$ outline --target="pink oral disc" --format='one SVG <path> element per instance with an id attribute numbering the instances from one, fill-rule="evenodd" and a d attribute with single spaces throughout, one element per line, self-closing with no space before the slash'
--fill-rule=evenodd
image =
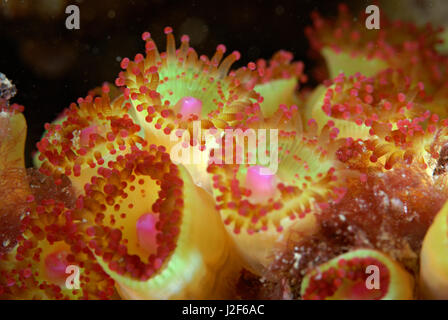
<path id="1" fill-rule="evenodd" d="M 196 98 L 187 96 L 180 99 L 177 103 L 175 109 L 182 115 L 182 119 L 184 120 L 188 119 L 191 115 L 196 115 L 200 117 L 202 110 L 202 101 Z"/>
<path id="2" fill-rule="evenodd" d="M 268 200 L 274 196 L 276 191 L 275 178 L 276 178 L 275 174 L 262 174 L 260 170 L 264 168 L 264 173 L 270 170 L 264 167 L 257 165 L 251 167 L 247 170 L 245 186 L 251 190 L 251 197 L 254 201 L 259 202 L 263 202 Z"/>
<path id="3" fill-rule="evenodd" d="M 67 259 L 67 255 L 68 255 L 66 251 L 61 250 L 52 253 L 47 256 L 44 261 L 46 274 L 49 279 L 53 282 L 58 283 L 65 280 L 68 275 L 66 273 L 66 269 L 68 265 Z"/>
<path id="4" fill-rule="evenodd" d="M 91 134 L 95 134 L 98 133 L 98 126 L 94 125 L 85 128 L 81 130 L 80 137 L 80 141 L 81 145 L 85 146 L 89 146 L 90 136 Z"/>
<path id="5" fill-rule="evenodd" d="M 137 237 L 139 246 L 147 252 L 150 253 L 155 253 L 157 250 L 157 242 L 156 238 L 158 231 L 156 228 L 156 224 L 158 220 L 157 216 L 150 213 L 146 213 L 141 216 L 138 220 L 136 225 L 137 233 Z"/>

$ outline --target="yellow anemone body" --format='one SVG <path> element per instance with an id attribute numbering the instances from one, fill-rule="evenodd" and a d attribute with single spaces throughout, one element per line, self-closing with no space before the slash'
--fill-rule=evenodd
<path id="1" fill-rule="evenodd" d="M 334 274 L 340 270 L 344 270 L 344 266 L 353 261 L 352 266 L 356 266 L 363 259 L 367 258 L 372 259 L 372 265 L 381 264 L 385 266 L 389 274 L 389 279 L 387 291 L 380 299 L 385 300 L 408 300 L 413 299 L 414 287 L 414 281 L 412 276 L 398 263 L 387 255 L 377 250 L 365 249 L 357 249 L 341 255 L 321 265 L 307 273 L 302 283 L 301 290 L 302 297 L 304 296 L 311 281 L 324 281 L 322 274 L 330 271 L 330 274 Z M 339 299 L 351 299 L 356 298 L 356 292 L 351 292 L 351 285 L 349 279 L 341 278 L 341 285 L 332 296 L 324 298 L 328 300 Z M 367 273 L 366 269 L 359 272 Z M 380 291 L 382 285 L 380 281 L 379 286 Z M 346 262 L 341 266 L 341 261 Z M 379 290 L 374 288 L 370 290 Z"/>
<path id="2" fill-rule="evenodd" d="M 448 206 L 446 203 L 445 205 L 438 214 L 428 231 L 424 239 L 420 259 L 420 276 L 421 290 L 424 298 L 433 299 L 448 299 Z"/>

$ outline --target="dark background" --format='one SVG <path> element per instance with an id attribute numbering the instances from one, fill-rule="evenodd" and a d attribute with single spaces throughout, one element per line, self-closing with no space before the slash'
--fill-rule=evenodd
<path id="1" fill-rule="evenodd" d="M 58 113 L 81 96 L 85 96 L 89 90 L 100 85 L 105 81 L 114 82 L 119 70 L 119 60 L 124 57 L 134 57 L 136 53 L 144 52 L 144 43 L 141 39 L 142 31 L 150 31 L 162 52 L 165 45 L 164 26 L 172 26 L 177 40 L 184 34 L 189 34 L 192 46 L 201 54 L 212 55 L 217 45 L 224 42 L 229 52 L 239 50 L 243 57 L 234 67 L 244 65 L 259 58 L 269 59 L 278 49 L 292 50 L 297 60 L 305 61 L 306 71 L 312 69 L 313 63 L 308 56 L 309 46 L 304 34 L 304 27 L 311 24 L 310 13 L 318 9 L 324 16 L 336 15 L 338 2 L 333 0 L 239 1 L 224 1 L 104 0 L 0 0 L 0 70 L 17 85 L 18 93 L 13 102 L 25 105 L 25 115 L 28 121 L 27 166 L 31 166 L 30 155 L 43 132 L 44 124 L 53 120 Z M 71 4 L 79 5 L 81 15 L 81 30 L 66 30 L 65 25 L 65 7 Z M 367 5 L 367 1 L 345 1 L 352 6 Z"/>

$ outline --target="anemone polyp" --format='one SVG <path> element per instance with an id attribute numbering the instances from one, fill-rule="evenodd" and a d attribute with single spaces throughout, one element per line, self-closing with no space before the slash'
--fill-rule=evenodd
<path id="1" fill-rule="evenodd" d="M 268 169 L 260 166 L 252 166 L 247 169 L 245 183 L 245 187 L 251 191 L 251 198 L 256 202 L 261 202 L 265 201 L 274 197 L 276 190 L 275 180 L 276 180 L 275 174 Z M 267 173 L 262 173 L 261 169 L 267 170 Z"/>
<path id="2" fill-rule="evenodd" d="M 192 97 L 183 97 L 178 101 L 174 107 L 174 109 L 177 109 L 179 114 L 181 115 L 183 120 L 187 120 L 189 118 L 193 116 L 200 117 L 202 112 L 202 101 L 196 98 Z"/>
<path id="3" fill-rule="evenodd" d="M 446 120 L 442 120 L 440 116 L 426 109 L 427 105 L 427 97 L 422 84 L 412 85 L 412 81 L 401 72 L 391 69 L 387 69 L 370 78 L 358 74 L 348 77 L 342 74 L 335 78 L 332 85 L 328 89 L 316 91 L 320 94 L 320 100 L 313 96 L 308 105 L 308 117 L 313 117 L 320 126 L 331 123 L 338 131 L 338 137 L 347 140 L 347 145 L 353 145 L 356 149 L 360 140 L 367 152 L 360 152 L 364 155 L 369 154 L 369 158 L 362 160 L 364 166 L 377 166 L 389 170 L 398 163 L 415 163 L 427 170 L 431 176 L 434 169 L 434 163 L 439 158 L 440 148 L 446 141 Z M 354 154 L 355 149 L 348 147 L 350 153 Z"/>
<path id="4" fill-rule="evenodd" d="M 100 167 L 107 167 L 108 162 L 115 159 L 118 155 L 143 146 L 148 143 L 140 136 L 140 126 L 135 123 L 127 112 L 130 106 L 122 96 L 111 102 L 108 94 L 109 86 L 104 86 L 102 96 L 98 97 L 88 96 L 84 99 L 78 99 L 78 105 L 72 104 L 69 108 L 64 110 L 63 116 L 52 124 L 46 124 L 46 132 L 40 142 L 37 143 L 38 152 L 35 157 L 35 161 L 41 172 L 45 174 L 57 173 L 67 175 L 73 183 L 76 192 L 81 192 L 84 184 L 90 180 L 90 176 L 94 174 L 95 168 Z"/>
<path id="5" fill-rule="evenodd" d="M 388 256 L 376 250 L 364 249 L 358 249 L 339 256 L 317 267 L 309 272 L 305 277 L 302 283 L 302 298 L 307 300 L 312 299 L 357 299 L 409 300 L 413 298 L 414 288 L 414 282 L 412 277 L 403 267 Z"/>
<path id="6" fill-rule="evenodd" d="M 325 59 L 331 78 L 335 77 L 341 72 L 350 75 L 360 72 L 368 76 L 372 76 L 385 69 L 390 68 L 403 70 L 406 75 L 423 82 L 427 88 L 428 92 L 432 94 L 446 84 L 446 76 L 447 70 L 446 57 L 438 53 L 436 47 L 441 41 L 441 30 L 428 25 L 418 27 L 414 24 L 401 21 L 391 21 L 383 14 L 381 18 L 381 29 L 365 31 L 364 24 L 358 22 L 365 20 L 363 16 L 360 20 L 353 18 L 346 5 L 340 5 L 339 14 L 335 19 L 324 19 L 317 13 L 313 13 L 314 26 L 306 29 L 306 33 L 313 49 L 322 54 Z"/>
<path id="7" fill-rule="evenodd" d="M 387 129 L 383 126 L 374 124 L 372 128 L 372 132 L 378 132 L 378 138 L 372 139 L 369 148 L 372 152 L 369 160 L 373 163 L 378 162 L 382 164 L 387 171 L 399 164 L 412 165 L 417 166 L 426 171 L 435 180 L 443 180 L 445 176 L 445 170 L 438 171 L 443 161 L 443 148 L 448 140 L 447 129 L 448 124 L 445 120 L 438 123 L 438 115 L 426 112 L 418 116 L 401 121 L 397 121 L 397 129 Z M 442 179 L 438 179 L 441 175 Z"/>
<path id="8" fill-rule="evenodd" d="M 63 203 L 52 199 L 46 199 L 38 203 L 30 198 L 28 202 L 27 214 L 22 220 L 22 233 L 16 246 L 4 256 L 0 258 L 0 272 L 3 277 L 0 281 L 1 297 L 32 299 L 108 299 L 114 295 L 113 283 L 110 279 L 98 266 L 89 251 L 83 250 L 82 242 L 74 234 L 74 227 L 71 223 L 70 212 Z M 83 275 L 74 282 L 74 288 L 66 287 L 66 280 L 71 275 L 66 273 L 68 265 L 73 265 Z M 84 274 L 84 270 L 90 270 Z M 89 281 L 95 281 L 94 285 Z"/>
<path id="9" fill-rule="evenodd" d="M 448 299 L 448 253 L 448 206 L 446 203 L 435 218 L 424 239 L 421 252 L 420 267 L 420 279 L 421 291 L 423 298 L 430 299 Z"/>
<path id="10" fill-rule="evenodd" d="M 371 170 L 365 175 L 348 177 L 345 182 L 346 194 L 337 202 L 329 202 L 316 217 L 317 232 L 305 237 L 292 231 L 285 246 L 274 249 L 275 259 L 263 275 L 266 280 L 262 292 L 269 297 L 279 298 L 278 293 L 271 293 L 290 288 L 291 298 L 301 298 L 300 288 L 306 273 L 315 270 L 319 271 L 320 266 L 341 255 L 362 248 L 371 248 L 386 254 L 398 264 L 402 265 L 415 279 L 419 272 L 419 258 L 423 240 L 433 220 L 446 201 L 446 191 L 435 185 L 425 172 L 414 167 L 398 167 L 388 171 Z M 372 291 L 370 296 L 363 286 L 362 279 L 366 280 L 367 275 L 360 274 L 358 278 L 358 289 L 363 289 L 363 295 L 357 298 L 378 298 L 381 294 L 380 290 Z M 331 284 L 337 278 L 339 283 L 347 277 L 347 271 L 340 277 L 328 277 L 328 284 L 321 284 L 330 289 L 338 289 Z M 308 288 L 308 298 L 326 298 L 319 293 L 320 283 L 314 289 Z M 328 297 L 335 299 L 349 298 L 349 296 L 339 295 L 332 296 L 332 292 Z M 380 282 L 383 290 L 384 282 Z M 358 271 L 362 271 L 362 265 Z"/>
<path id="11" fill-rule="evenodd" d="M 235 73 L 229 73 L 230 66 L 241 57 L 237 51 L 230 54 L 221 62 L 226 50 L 225 45 L 219 45 L 214 56 L 210 59 L 203 55 L 199 57 L 193 48 L 189 47 L 189 36 L 182 36 L 180 48 L 176 50 L 172 29 L 167 27 L 165 31 L 167 38 L 167 50 L 160 55 L 154 42 L 149 33 L 144 33 L 144 39 L 146 43 L 146 56 L 138 54 L 133 61 L 125 58 L 120 65 L 126 70 L 120 73 L 116 81 L 116 85 L 125 86 L 125 95 L 130 98 L 138 119 L 145 128 L 149 136 L 155 136 L 160 140 L 152 140 L 170 147 L 170 143 L 166 136 L 176 128 L 188 128 L 188 120 L 203 120 L 204 129 L 210 127 L 223 128 L 234 125 L 242 125 L 251 114 L 251 109 L 260 97 L 254 91 L 246 88 Z M 195 116 L 185 118 L 189 114 Z"/>
<path id="12" fill-rule="evenodd" d="M 285 133 L 279 137 L 279 145 L 268 152 L 275 152 L 278 147 L 278 168 L 275 172 L 258 164 L 241 164 L 229 165 L 211 164 L 208 169 L 213 178 L 213 192 L 217 206 L 227 230 L 231 234 L 245 261 L 247 268 L 259 275 L 268 264 L 271 257 L 270 253 L 277 241 L 287 238 L 285 234 L 292 228 L 300 230 L 305 234 L 314 231 L 315 218 L 313 214 L 319 211 L 319 206 L 331 200 L 337 200 L 341 195 L 343 178 L 338 179 L 340 166 L 331 155 L 336 147 L 330 140 L 322 137 L 309 137 L 302 133 L 290 134 Z M 261 169 L 267 169 L 260 175 Z"/>
<path id="13" fill-rule="evenodd" d="M 342 73 L 333 79 L 331 85 L 325 90 L 319 90 L 320 98 L 311 100 L 307 107 L 307 117 L 315 119 L 321 128 L 330 121 L 339 131 L 339 138 L 367 139 L 373 134 L 370 130 L 373 123 L 387 124 L 396 128 L 396 123 L 409 117 L 426 111 L 423 101 L 425 94 L 423 85 L 412 85 L 409 78 L 405 76 L 399 71 L 388 69 L 372 77 L 367 77 L 359 73 L 348 77 Z"/>
<path id="14" fill-rule="evenodd" d="M 166 27 L 166 52 L 159 53 L 151 34 L 144 32 L 145 54 L 123 59 L 115 88 L 103 85 L 69 107 L 51 124 L 45 124 L 46 133 L 37 145 L 36 171 L 24 169 L 24 147 L 26 128 L 21 106 L 8 104 L 17 90 L 0 72 L 0 298 L 39 299 L 211 299 L 240 297 L 238 280 L 257 280 L 247 291 L 265 290 L 267 297 L 313 299 L 411 299 L 416 294 L 424 298 L 448 298 L 448 206 L 446 202 L 448 186 L 448 58 L 436 52 L 440 30 L 382 19 L 382 30 L 367 30 L 361 20 L 352 18 L 343 4 L 338 17 L 330 21 L 313 14 L 314 26 L 306 31 L 312 46 L 325 58 L 330 78 L 312 92 L 296 90 L 306 81 L 303 62 L 293 61 L 292 52 L 278 51 L 269 61 L 258 60 L 231 72 L 230 68 L 241 56 L 236 50 L 225 57 L 226 47 L 220 44 L 212 57 L 199 56 L 189 44 L 189 36 L 182 36 L 177 48 L 171 27 Z M 80 270 L 79 288 L 71 289 L 66 284 L 68 266 Z M 181 158 L 174 155 L 187 147 Z M 420 287 L 413 282 L 420 275 Z"/>
<path id="15" fill-rule="evenodd" d="M 174 165 L 164 147 L 151 145 L 143 150 L 136 150 L 123 156 L 119 156 L 108 168 L 99 168 L 97 174 L 84 188 L 85 194 L 79 198 L 78 223 L 85 232 L 86 242 L 103 268 L 117 283 L 117 289 L 123 297 L 132 298 L 162 299 L 187 298 L 224 298 L 230 294 L 229 281 L 238 274 L 239 267 L 238 258 L 234 255 L 231 243 L 214 208 L 212 199 L 205 191 L 194 185 L 188 173 L 183 167 Z"/>
<path id="16" fill-rule="evenodd" d="M 62 296 L 60 287 L 52 283 L 47 284 L 45 276 L 39 274 L 39 264 L 41 252 L 45 249 L 41 247 L 37 248 L 37 242 L 45 243 L 43 232 L 40 233 L 39 239 L 34 238 L 30 233 L 30 228 L 27 228 L 27 223 L 36 212 L 33 208 L 34 198 L 28 181 L 24 163 L 24 146 L 26 135 L 26 121 L 21 112 L 24 108 L 17 105 L 9 105 L 0 100 L 0 191 L 2 195 L 0 202 L 0 229 L 1 234 L 0 259 L 0 295 L 2 299 L 21 298 L 25 299 L 40 298 L 57 298 Z"/>

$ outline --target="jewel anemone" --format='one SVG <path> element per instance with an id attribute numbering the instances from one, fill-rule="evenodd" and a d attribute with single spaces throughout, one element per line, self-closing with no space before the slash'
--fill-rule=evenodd
<path id="1" fill-rule="evenodd" d="M 17 246 L 1 258 L 0 265 L 0 272 L 4 281 L 0 284 L 1 297 L 5 298 L 36 299 L 109 299 L 117 296 L 114 287 L 114 281 L 106 275 L 96 262 L 93 256 L 78 239 L 70 238 L 73 233 L 73 225 L 67 217 L 71 216 L 64 203 L 54 199 L 49 199 L 36 203 L 31 195 L 28 199 L 26 214 L 22 218 L 21 225 L 22 233 L 18 239 Z M 69 276 L 74 273 L 72 288 L 68 287 Z"/>
<path id="2" fill-rule="evenodd" d="M 333 80 L 332 85 L 323 91 L 317 88 L 321 98 L 311 97 L 307 109 L 308 118 L 314 119 L 321 127 L 330 124 L 339 130 L 338 138 L 346 139 L 346 146 L 338 151 L 339 159 L 346 163 L 360 154 L 362 159 L 357 160 L 358 167 L 364 167 L 374 166 L 389 170 L 399 163 L 415 163 L 428 170 L 428 174 L 432 176 L 447 136 L 446 127 L 448 123 L 437 114 L 427 109 L 427 94 L 424 90 L 423 84 L 412 85 L 412 81 L 401 72 L 391 69 L 387 69 L 372 77 L 366 77 L 360 74 L 347 77 L 341 74 Z"/>
<path id="3" fill-rule="evenodd" d="M 121 155 L 106 168 L 100 167 L 84 188 L 85 194 L 78 198 L 78 208 L 75 213 L 78 229 L 83 231 L 83 237 L 99 263 L 108 275 L 116 281 L 117 290 L 123 298 L 140 299 L 214 299 L 230 297 L 232 292 L 232 283 L 239 271 L 239 261 L 233 253 L 232 245 L 214 208 L 213 200 L 209 194 L 194 184 L 188 172 L 183 167 L 173 164 L 164 147 L 151 145 L 141 150 L 136 150 L 125 155 Z"/>
<path id="4" fill-rule="evenodd" d="M 102 270 L 88 259 L 73 254 L 69 243 L 65 241 L 71 225 L 65 218 L 66 205 L 70 205 L 71 194 L 69 182 L 66 177 L 58 178 L 58 183 L 33 169 L 25 170 L 24 163 L 24 147 L 26 135 L 26 122 L 22 113 L 23 107 L 16 105 L 9 106 L 3 103 L 0 114 L 0 153 L 1 157 L 0 168 L 0 190 L 4 195 L 1 200 L 0 223 L 0 280 L 0 298 L 5 299 L 49 299 L 88 298 L 106 299 L 114 294 L 113 283 Z M 81 277 L 81 287 L 77 291 L 66 288 L 65 282 L 67 277 L 66 268 L 71 263 L 88 269 Z"/>
<path id="5" fill-rule="evenodd" d="M 350 76 L 341 73 L 330 82 L 325 90 L 316 90 L 320 93 L 319 97 L 311 98 L 307 106 L 307 119 L 313 118 L 321 128 L 330 121 L 339 129 L 339 138 L 345 138 L 361 139 L 368 138 L 371 134 L 370 127 L 377 122 L 394 126 L 397 121 L 405 119 L 413 115 L 426 111 L 422 96 L 424 97 L 423 85 L 412 85 L 411 80 L 402 73 L 392 69 L 387 69 L 374 76 L 368 77 L 360 73 Z"/>
<path id="6" fill-rule="evenodd" d="M 120 64 L 125 71 L 121 72 L 116 81 L 117 86 L 124 86 L 125 97 L 130 99 L 133 113 L 140 124 L 144 128 L 147 140 L 166 147 L 169 153 L 172 146 L 179 142 L 181 136 L 187 131 L 189 143 L 204 152 L 204 143 L 200 138 L 193 136 L 193 122 L 200 121 L 200 129 L 239 127 L 244 126 L 245 122 L 252 117 L 256 103 L 261 98 L 255 91 L 247 88 L 236 72 L 229 72 L 230 68 L 234 62 L 240 59 L 240 53 L 235 51 L 223 59 L 226 49 L 224 45 L 218 45 L 215 53 L 211 59 L 203 55 L 199 56 L 189 44 L 189 37 L 185 35 L 181 37 L 181 46 L 176 50 L 175 40 L 170 27 L 166 27 L 164 31 L 167 38 L 166 52 L 159 53 L 156 45 L 149 32 L 143 33 L 142 37 L 145 42 L 146 55 L 137 54 L 133 61 L 125 57 Z M 198 164 L 185 164 L 190 171 L 196 183 L 203 185 L 207 184 L 206 166 L 208 161 L 204 161 Z"/>
<path id="7" fill-rule="evenodd" d="M 304 73 L 304 64 L 300 61 L 293 61 L 294 56 L 290 51 L 280 50 L 274 54 L 270 60 L 258 59 L 256 63 L 250 62 L 247 66 L 236 70 L 236 74 L 241 77 L 248 88 L 253 88 L 263 98 L 259 104 L 260 114 L 263 119 L 270 119 L 271 128 L 279 113 L 279 106 L 291 107 L 292 106 L 298 106 L 301 102 L 298 93 L 299 86 L 307 81 L 307 77 Z"/>
<path id="8" fill-rule="evenodd" d="M 312 13 L 313 26 L 306 29 L 307 36 L 313 49 L 322 54 L 327 64 L 332 79 L 342 72 L 350 76 L 358 72 L 371 77 L 383 69 L 392 68 L 400 69 L 413 79 L 421 79 L 429 88 L 431 93 L 445 83 L 443 79 L 446 69 L 446 58 L 437 52 L 436 47 L 441 41 L 440 35 L 441 30 L 428 25 L 418 27 L 414 24 L 400 21 L 391 21 L 385 15 L 381 16 L 381 29 L 366 30 L 365 24 L 359 21 L 365 21 L 365 15 L 356 20 L 350 13 L 346 5 L 342 4 L 339 7 L 339 15 L 334 19 L 324 19 L 316 12 Z"/>
<path id="9" fill-rule="evenodd" d="M 366 249 L 358 249 L 339 256 L 319 266 L 308 273 L 303 280 L 301 293 L 304 300 L 329 300 L 336 299 L 340 300 L 353 299 L 359 300 L 363 299 L 400 300 L 409 300 L 413 298 L 414 285 L 414 281 L 412 277 L 402 266 L 386 255 L 378 251 Z M 367 286 L 372 284 L 372 289 Z M 368 279 L 376 276 L 376 279 Z M 372 276 L 368 275 L 372 272 Z"/>
<path id="10" fill-rule="evenodd" d="M 331 155 L 335 154 L 336 145 L 332 143 L 331 133 L 328 129 L 323 135 L 315 136 L 301 132 L 294 132 L 280 131 L 278 145 L 263 149 L 268 153 L 278 152 L 278 167 L 276 171 L 257 160 L 252 162 L 248 161 L 235 164 L 211 164 L 208 169 L 213 181 L 213 192 L 217 208 L 226 227 L 243 257 L 246 268 L 257 274 L 262 273 L 272 259 L 272 250 L 277 243 L 287 238 L 290 227 L 306 234 L 313 232 L 315 224 L 314 214 L 319 210 L 319 205 L 325 203 L 330 199 L 337 199 L 344 193 L 343 182 L 343 175 L 344 169 L 338 166 L 338 161 Z M 316 131 L 315 124 L 311 124 L 308 132 Z M 237 157 L 236 150 L 233 156 Z"/>
<path id="11" fill-rule="evenodd" d="M 396 20 L 391 20 L 382 12 L 380 29 L 367 30 L 364 24 L 359 22 L 366 20 L 365 14 L 356 20 L 350 13 L 346 5 L 342 4 L 339 7 L 339 15 L 334 19 L 324 19 L 316 12 L 312 13 L 313 26 L 306 29 L 307 36 L 314 51 L 321 54 L 325 61 L 329 73 L 328 77 L 332 79 L 342 72 L 348 76 L 360 73 L 368 77 L 373 76 L 386 69 L 391 68 L 401 71 L 411 79 L 422 83 L 430 96 L 427 108 L 445 118 L 448 114 L 444 106 L 448 100 L 446 92 L 447 83 L 446 78 L 448 70 L 448 58 L 438 52 L 438 44 L 443 43 L 442 28 L 437 29 L 428 24 L 424 26 L 417 26 L 413 23 Z"/>
<path id="12" fill-rule="evenodd" d="M 82 192 L 84 186 L 99 167 L 107 167 L 109 161 L 113 161 L 120 154 L 124 154 L 135 148 L 139 148 L 148 144 L 140 135 L 141 127 L 136 124 L 128 113 L 130 105 L 122 95 L 111 102 L 109 95 L 110 86 L 104 85 L 101 97 L 90 95 L 85 98 L 78 98 L 78 104 L 72 103 L 54 123 L 45 125 L 46 132 L 41 140 L 37 144 L 38 152 L 35 156 L 35 163 L 41 172 L 47 175 L 56 173 L 61 175 L 63 174 L 69 177 L 77 193 Z"/>
<path id="13" fill-rule="evenodd" d="M 421 253 L 420 266 L 420 281 L 422 289 L 422 297 L 428 299 L 448 299 L 448 253 L 448 206 L 445 204 L 435 218 L 424 239 Z"/>
<path id="14" fill-rule="evenodd" d="M 346 145 L 338 150 L 338 159 L 351 167 L 355 167 L 360 170 L 365 171 L 374 168 L 377 170 L 390 170 L 395 167 L 400 166 L 416 166 L 425 171 L 432 180 L 442 186 L 446 184 L 446 171 L 445 167 L 446 157 L 447 129 L 448 123 L 446 119 L 440 120 L 439 116 L 427 110 L 415 116 L 396 121 L 394 124 L 386 123 L 372 122 L 369 132 L 370 136 L 368 139 L 359 139 L 355 140 L 350 137 L 346 139 Z"/>

